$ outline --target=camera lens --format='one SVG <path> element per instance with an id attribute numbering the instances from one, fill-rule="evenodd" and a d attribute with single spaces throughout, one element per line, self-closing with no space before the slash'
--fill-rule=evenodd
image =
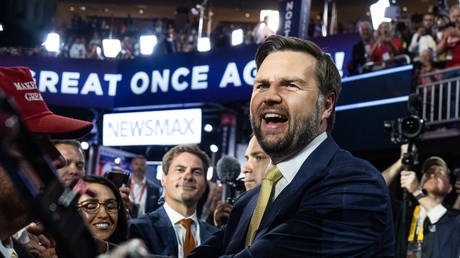
<path id="1" fill-rule="evenodd" d="M 407 117 L 402 120 L 401 125 L 401 131 L 404 136 L 408 138 L 414 138 L 418 136 L 420 134 L 423 127 L 423 121 L 422 121 L 416 116 L 412 115 Z"/>

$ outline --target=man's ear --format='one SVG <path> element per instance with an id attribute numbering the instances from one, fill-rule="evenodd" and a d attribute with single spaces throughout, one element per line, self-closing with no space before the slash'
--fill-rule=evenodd
<path id="1" fill-rule="evenodd" d="M 336 95 L 333 91 L 326 96 L 324 98 L 323 104 L 322 106 L 323 110 L 321 120 L 326 120 L 330 117 L 332 113 L 334 108 L 334 104 L 336 99 Z"/>
<path id="2" fill-rule="evenodd" d="M 167 175 L 163 172 L 161 179 L 161 184 L 164 189 L 166 183 L 165 180 L 165 179 Z"/>

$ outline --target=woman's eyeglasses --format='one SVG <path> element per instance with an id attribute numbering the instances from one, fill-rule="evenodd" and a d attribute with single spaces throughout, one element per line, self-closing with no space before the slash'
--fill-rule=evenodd
<path id="1" fill-rule="evenodd" d="M 102 203 L 96 200 L 92 200 L 84 201 L 80 203 L 78 203 L 77 208 L 81 209 L 88 213 L 97 213 L 102 205 L 104 206 L 106 211 L 110 213 L 117 213 L 119 208 L 118 202 L 114 199 L 110 199 L 103 202 Z"/>

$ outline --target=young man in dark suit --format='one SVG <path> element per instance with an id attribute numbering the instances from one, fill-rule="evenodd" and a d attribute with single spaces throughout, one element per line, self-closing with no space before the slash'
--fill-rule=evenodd
<path id="1" fill-rule="evenodd" d="M 189 257 L 370 257 L 394 257 L 394 239 L 391 206 L 387 187 L 379 171 L 367 162 L 352 156 L 349 152 L 340 149 L 328 133 L 333 127 L 334 110 L 341 87 L 341 78 L 331 58 L 312 42 L 290 37 L 270 36 L 259 48 L 255 58 L 258 71 L 254 83 L 250 106 L 251 125 L 259 143 L 272 160 L 261 185 L 247 192 L 235 203 L 226 226 L 205 243 L 197 248 Z"/>
<path id="2" fill-rule="evenodd" d="M 143 217 L 131 220 L 129 224 L 131 238 L 139 238 L 143 240 L 152 254 L 170 256 L 185 257 L 189 252 L 209 238 L 217 229 L 209 224 L 199 221 L 196 212 L 197 205 L 206 188 L 206 173 L 209 166 L 209 159 L 207 155 L 195 145 L 181 145 L 173 148 L 166 153 L 163 157 L 162 165 L 163 173 L 161 181 L 164 189 L 165 204 L 153 212 Z"/>

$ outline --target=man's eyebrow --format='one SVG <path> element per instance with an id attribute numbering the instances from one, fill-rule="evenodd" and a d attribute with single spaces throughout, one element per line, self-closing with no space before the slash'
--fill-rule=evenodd
<path id="1" fill-rule="evenodd" d="M 305 80 L 302 79 L 297 77 L 285 77 L 287 78 L 282 78 L 281 81 L 282 84 L 286 84 L 296 82 L 301 84 L 305 84 Z M 262 79 L 256 79 L 255 78 L 254 83 L 266 84 L 269 84 L 269 81 L 270 80 L 261 78 Z"/>
<path id="2" fill-rule="evenodd" d="M 301 84 L 305 84 L 305 80 L 304 80 L 300 78 L 292 77 L 294 78 L 285 78 L 281 79 L 281 83 L 284 84 L 286 84 L 296 82 Z"/>

